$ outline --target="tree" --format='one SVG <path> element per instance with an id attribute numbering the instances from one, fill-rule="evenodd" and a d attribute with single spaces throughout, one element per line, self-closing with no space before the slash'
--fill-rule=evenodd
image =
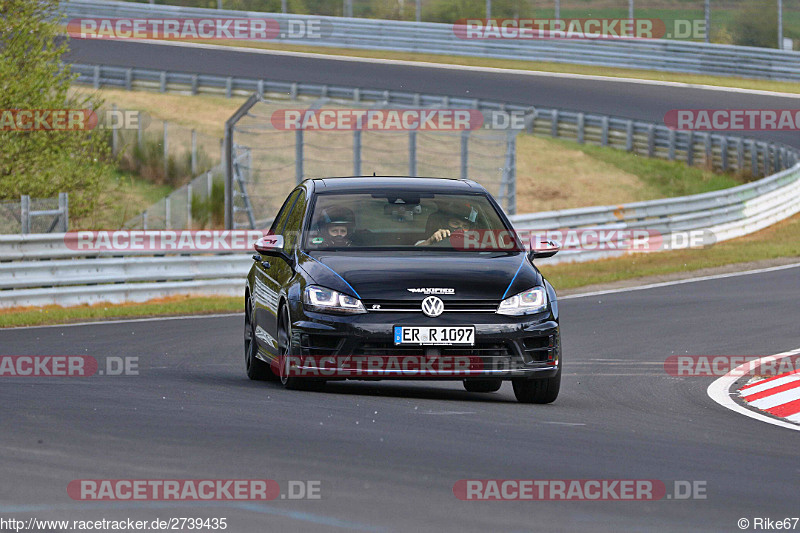
<path id="1" fill-rule="evenodd" d="M 733 22 L 733 36 L 734 44 L 748 46 L 775 48 L 777 44 L 777 4 L 775 0 L 752 0 L 744 9 L 739 12 Z"/>
<path id="2" fill-rule="evenodd" d="M 61 56 L 67 49 L 66 39 L 60 36 L 62 19 L 58 14 L 58 0 L 0 0 L 0 111 L 21 110 L 98 109 L 101 102 L 95 97 L 71 96 L 69 88 L 74 78 L 68 66 L 61 63 Z M 102 177 L 111 171 L 111 159 L 106 135 L 101 131 L 68 131 L 64 130 L 26 131 L 10 129 L 0 132 L 0 199 L 18 198 L 22 193 L 38 197 L 53 197 L 59 192 L 68 192 L 70 196 L 70 212 L 75 215 L 86 215 L 95 204 Z"/>

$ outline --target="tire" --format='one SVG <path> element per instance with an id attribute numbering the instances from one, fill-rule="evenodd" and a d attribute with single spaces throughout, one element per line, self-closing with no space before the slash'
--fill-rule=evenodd
<path id="1" fill-rule="evenodd" d="M 469 380 L 464 380 L 463 385 L 466 391 L 477 393 L 485 393 L 496 392 L 501 388 L 502 380 L 498 379 L 473 379 Z"/>
<path id="2" fill-rule="evenodd" d="M 556 337 L 555 347 L 558 364 L 558 369 L 556 373 L 553 377 L 541 379 L 528 379 L 520 378 L 511 380 L 516 399 L 521 403 L 547 404 L 555 401 L 559 394 L 563 364 L 560 332 Z"/>
<path id="3" fill-rule="evenodd" d="M 244 332 L 245 367 L 248 378 L 252 380 L 265 381 L 274 381 L 276 377 L 270 368 L 269 364 L 261 360 L 256 357 L 257 349 L 257 343 L 255 335 L 255 324 L 253 319 L 252 306 L 248 295 L 246 302 Z"/>
<path id="4" fill-rule="evenodd" d="M 289 366 L 290 362 L 289 355 L 299 353 L 293 338 L 291 328 L 291 321 L 289 313 L 288 306 L 285 305 L 280 308 L 278 323 L 279 373 L 279 379 L 283 385 L 288 390 L 319 390 L 324 386 L 325 381 L 316 379 L 293 376 L 289 375 L 290 371 Z"/>

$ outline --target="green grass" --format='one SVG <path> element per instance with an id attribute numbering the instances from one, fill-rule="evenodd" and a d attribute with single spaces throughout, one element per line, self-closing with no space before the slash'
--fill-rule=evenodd
<path id="1" fill-rule="evenodd" d="M 175 316 L 218 313 L 241 312 L 243 299 L 238 297 L 187 297 L 170 298 L 142 303 L 115 304 L 99 304 L 65 308 L 58 306 L 49 306 L 41 308 L 31 308 L 0 310 L 0 328 L 4 327 L 27 326 L 125 318 L 160 316 Z"/>

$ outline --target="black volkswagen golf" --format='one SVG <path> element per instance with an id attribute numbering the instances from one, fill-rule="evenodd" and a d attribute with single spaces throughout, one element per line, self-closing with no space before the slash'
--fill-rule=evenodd
<path id="1" fill-rule="evenodd" d="M 516 398 L 523 403 L 551 403 L 559 394 L 562 366 L 558 308 L 555 290 L 532 263 L 535 258 L 553 256 L 558 250 L 556 243 L 533 243 L 528 252 L 496 201 L 482 186 L 470 180 L 406 177 L 350 177 L 306 180 L 289 194 L 266 236 L 255 243 L 254 263 L 248 275 L 245 296 L 245 354 L 247 375 L 252 379 L 280 380 L 287 388 L 321 387 L 326 381 L 348 379 L 416 379 L 461 380 L 468 392 L 497 392 L 504 380 L 511 380 Z"/>

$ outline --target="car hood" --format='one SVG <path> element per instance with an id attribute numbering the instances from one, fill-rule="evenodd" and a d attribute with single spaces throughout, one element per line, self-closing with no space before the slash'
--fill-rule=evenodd
<path id="1" fill-rule="evenodd" d="M 542 283 L 541 275 L 531 265 L 523 253 L 484 253 L 390 252 L 313 252 L 303 255 L 305 259 L 299 265 L 313 278 L 314 283 L 351 294 L 365 300 L 404 300 L 419 301 L 427 295 L 424 291 L 410 291 L 407 289 L 454 289 L 454 295 L 437 294 L 445 300 L 454 298 L 462 299 L 498 300 Z"/>

